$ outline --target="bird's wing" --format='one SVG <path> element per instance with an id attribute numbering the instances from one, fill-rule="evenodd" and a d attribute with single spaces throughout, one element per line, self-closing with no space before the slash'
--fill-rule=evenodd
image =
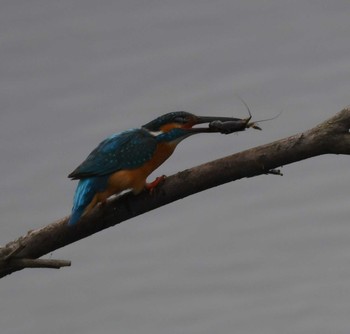
<path id="1" fill-rule="evenodd" d="M 123 169 L 135 169 L 151 159 L 156 149 L 157 143 L 154 137 L 144 129 L 133 129 L 117 134 L 113 135 L 100 143 L 98 147 L 93 150 L 82 164 L 77 167 L 68 177 L 72 179 L 82 179 L 90 177 L 107 175 Z"/>

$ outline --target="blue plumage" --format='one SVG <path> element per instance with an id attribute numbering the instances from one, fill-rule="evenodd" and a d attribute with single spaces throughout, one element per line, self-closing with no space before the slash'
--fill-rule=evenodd
<path id="1" fill-rule="evenodd" d="M 80 179 L 88 177 L 107 175 L 123 169 L 132 169 L 138 167 L 147 161 L 150 160 L 156 148 L 157 144 L 155 137 L 150 134 L 146 129 L 132 129 L 127 131 L 113 135 L 101 142 L 96 149 L 91 152 L 85 161 L 74 170 L 69 176 L 71 179 Z"/>
<path id="2" fill-rule="evenodd" d="M 96 193 L 105 189 L 108 181 L 108 175 L 106 176 L 86 178 L 79 181 L 74 197 L 72 212 L 71 216 L 68 223 L 71 226 L 76 224 L 79 220 L 85 209 L 89 204 L 92 200 Z"/>

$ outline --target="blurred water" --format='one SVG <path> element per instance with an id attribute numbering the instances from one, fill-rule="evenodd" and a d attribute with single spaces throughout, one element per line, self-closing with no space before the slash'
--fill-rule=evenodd
<path id="1" fill-rule="evenodd" d="M 349 5 L 347 1 L 187 1 L 87 1 L 59 2 L 37 1 L 2 1 L 0 15 L 0 129 L 1 177 L 0 182 L 1 244 L 66 215 L 70 210 L 75 183 L 65 178 L 103 138 L 115 132 L 140 125 L 165 112 L 181 110 L 207 115 L 246 116 L 246 111 L 233 94 L 240 94 L 250 105 L 256 119 L 270 117 L 283 110 L 279 118 L 263 125 L 264 132 L 251 131 L 232 136 L 204 135 L 188 139 L 179 146 L 174 156 L 156 174 L 169 174 L 235 152 L 302 131 L 331 116 L 349 103 L 350 46 Z M 0 313 L 1 333 L 250 333 L 350 333 L 350 257 L 348 213 L 348 157 L 326 156 L 283 167 L 284 177 L 262 176 L 229 184 L 172 204 L 55 252 L 52 257 L 73 260 L 73 267 L 59 271 L 41 270 L 25 270 L 2 280 L 0 287 Z"/>

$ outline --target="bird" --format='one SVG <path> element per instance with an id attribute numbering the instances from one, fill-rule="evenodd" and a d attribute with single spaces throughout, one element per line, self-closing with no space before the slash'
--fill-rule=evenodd
<path id="1" fill-rule="evenodd" d="M 74 197 L 72 211 L 68 222 L 69 226 L 76 225 L 82 216 L 89 212 L 99 203 L 105 203 L 110 196 L 121 193 L 126 190 L 130 190 L 136 195 L 146 188 L 151 191 L 165 178 L 160 176 L 150 183 L 146 182 L 147 177 L 170 157 L 179 143 L 186 138 L 195 134 L 215 131 L 209 127 L 192 127 L 198 124 L 210 123 L 214 121 L 226 122 L 238 119 L 227 117 L 197 116 L 185 111 L 175 111 L 163 115 L 144 125 L 140 128 L 135 128 L 114 134 L 102 141 L 73 172 L 68 175 L 71 180 L 79 180 Z"/>

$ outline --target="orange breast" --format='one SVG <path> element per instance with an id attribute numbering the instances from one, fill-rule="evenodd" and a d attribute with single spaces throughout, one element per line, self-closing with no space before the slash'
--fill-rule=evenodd
<path id="1" fill-rule="evenodd" d="M 147 177 L 166 160 L 170 157 L 174 150 L 177 144 L 165 143 L 159 143 L 157 148 L 151 160 L 147 162 L 143 165 L 135 169 L 127 170 L 122 170 L 115 173 L 111 175 L 108 181 L 108 187 L 106 191 L 112 195 L 120 192 L 127 189 L 133 189 L 133 193 L 139 193 L 144 189 L 146 182 Z"/>

